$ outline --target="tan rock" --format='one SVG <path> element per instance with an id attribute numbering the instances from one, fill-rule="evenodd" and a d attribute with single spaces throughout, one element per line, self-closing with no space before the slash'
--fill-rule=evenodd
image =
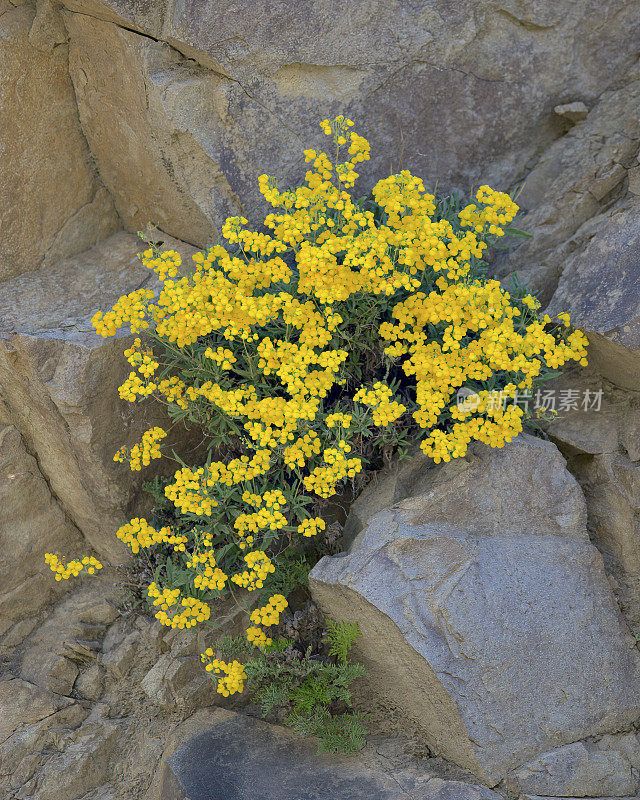
<path id="1" fill-rule="evenodd" d="M 133 404 L 119 399 L 117 388 L 131 369 L 122 354 L 129 340 L 118 337 L 104 340 L 96 335 L 89 321 L 95 311 L 108 309 L 118 297 L 150 280 L 150 274 L 135 257 L 142 247 L 139 238 L 120 232 L 87 252 L 4 282 L 0 289 L 0 396 L 5 398 L 11 423 L 19 429 L 30 452 L 35 453 L 40 470 L 68 516 L 104 560 L 116 563 L 124 561 L 129 553 L 114 535 L 141 487 L 141 475 L 113 462 L 113 455 L 122 444 L 138 442 L 143 431 L 155 424 L 167 423 L 158 404 Z M 165 235 L 168 247 L 175 242 Z M 23 525 L 34 525 L 26 516 Z"/>
<path id="2" fill-rule="evenodd" d="M 373 161 L 364 170 L 360 188 L 363 195 L 378 177 L 405 166 L 441 189 L 487 182 L 508 183 L 521 174 L 524 163 L 558 134 L 548 118 L 558 96 L 579 96 L 589 104 L 630 69 L 632 48 L 638 33 L 637 0 L 621 8 L 612 0 L 600 7 L 602 26 L 594 28 L 591 14 L 566 1 L 555 5 L 507 3 L 498 8 L 488 0 L 466 7 L 445 1 L 407 3 L 360 0 L 339 7 L 256 0 L 241 10 L 232 3 L 191 2 L 168 7 L 125 0 L 66 0 L 66 20 L 71 40 L 71 69 L 85 132 L 103 176 L 127 225 L 137 227 L 151 219 L 177 237 L 201 244 L 231 210 L 256 219 L 266 208 L 257 193 L 256 177 L 266 171 L 290 185 L 304 176 L 300 147 L 322 145 L 317 120 L 340 113 L 350 116 L 372 143 Z M 581 43 L 567 58 L 567 38 Z M 138 28 L 160 42 L 130 32 Z"/>
<path id="3" fill-rule="evenodd" d="M 511 770 L 553 748 L 584 738 L 628 727 L 639 711 L 640 661 L 631 636 L 622 623 L 598 552 L 588 540 L 584 499 L 577 483 L 567 472 L 563 458 L 553 444 L 523 435 L 501 450 L 477 449 L 467 458 L 425 470 L 413 484 L 412 495 L 373 515 L 345 555 L 322 558 L 309 575 L 313 597 L 328 617 L 358 622 L 362 633 L 356 652 L 370 671 L 370 689 L 402 714 L 403 721 L 422 730 L 427 747 L 473 772 L 493 786 Z"/>
<path id="4" fill-rule="evenodd" d="M 54 34 L 52 24 L 48 23 L 48 34 L 58 46 L 43 50 L 41 36 L 30 31 L 40 28 L 45 10 L 39 3 L 37 16 L 33 5 L 26 3 L 16 6 L 4 0 L 0 6 L 0 153 L 0 183 L 3 187 L 0 209 L 0 279 L 33 270 L 51 255 L 64 256 L 86 249 L 115 231 L 119 226 L 113 204 L 105 192 L 93 169 L 88 149 L 80 127 L 73 89 L 68 73 L 68 55 L 63 28 Z"/>
<path id="5" fill-rule="evenodd" d="M 66 18 L 71 37 L 70 68 L 76 91 L 83 128 L 107 186 L 114 195 L 118 211 L 130 231 L 142 230 L 151 222 L 176 237 L 202 246 L 216 242 L 218 228 L 227 216 L 239 213 L 242 209 L 215 159 L 218 153 L 201 140 L 200 132 L 207 135 L 217 116 L 220 77 L 183 64 L 184 59 L 168 46 L 83 15 L 68 14 Z"/>
<path id="6" fill-rule="evenodd" d="M 37 722 L 54 713 L 60 708 L 59 702 L 52 693 L 26 681 L 16 678 L 11 678 L 0 681 L 0 743 L 8 738 L 19 726 Z"/>
<path id="7" fill-rule="evenodd" d="M 69 646 L 74 640 L 89 641 L 102 638 L 107 624 L 92 621 L 91 611 L 96 606 L 100 606 L 107 595 L 113 604 L 118 602 L 118 593 L 115 587 L 98 578 L 87 578 L 83 584 L 74 586 L 74 590 L 61 600 L 44 621 L 26 640 L 20 669 L 22 678 L 41 687 L 47 687 L 59 693 L 68 695 L 78 674 L 77 662 L 67 657 Z"/>
<path id="8" fill-rule="evenodd" d="M 149 671 L 142 681 L 142 687 L 149 700 L 158 705 L 171 709 L 193 709 L 202 705 L 208 705 L 216 700 L 216 686 L 204 669 L 199 658 L 176 658 L 169 653 L 165 653 Z"/>
<path id="9" fill-rule="evenodd" d="M 78 703 L 58 696 L 54 709 L 58 709 L 40 719 L 19 723 L 12 734 L 0 742 L 0 777 L 5 778 L 13 790 L 29 782 L 42 757 L 42 752 L 58 745 L 61 739 L 85 720 L 87 713 Z M 1 782 L 0 787 L 4 788 Z"/>
<path id="10" fill-rule="evenodd" d="M 101 664 L 110 674 L 117 678 L 123 678 L 129 671 L 133 665 L 135 657 L 139 647 L 140 635 L 140 631 L 133 631 L 115 648 L 103 654 L 101 658 Z"/>
<path id="11" fill-rule="evenodd" d="M 97 663 L 93 663 L 79 675 L 75 685 L 75 690 L 80 697 L 95 701 L 99 699 L 103 693 L 104 683 L 104 671 Z"/>
<path id="12" fill-rule="evenodd" d="M 587 118 L 588 112 L 587 106 L 582 101 L 575 101 L 575 102 L 559 105 L 554 108 L 554 113 L 571 123 L 575 123 L 583 121 Z"/>
<path id="13" fill-rule="evenodd" d="M 1 424 L 0 417 L 0 634 L 4 633 L 23 617 L 32 616 L 63 593 L 67 587 L 56 581 L 44 559 L 45 552 L 60 552 L 64 555 L 72 554 L 83 546 L 80 532 L 67 517 L 52 493 L 34 458 L 27 450 L 23 439 L 14 426 Z"/>
<path id="14" fill-rule="evenodd" d="M 104 719 L 92 721 L 91 716 L 83 725 L 73 743 L 60 754 L 47 762 L 47 769 L 38 788 L 38 798 L 45 800 L 59 800 L 63 797 L 74 798 L 82 797 L 92 790 L 105 784 L 109 776 L 109 768 L 116 755 L 119 729 L 118 725 Z"/>

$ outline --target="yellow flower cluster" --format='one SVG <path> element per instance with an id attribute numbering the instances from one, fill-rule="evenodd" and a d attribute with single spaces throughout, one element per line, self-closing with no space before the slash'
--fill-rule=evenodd
<path id="1" fill-rule="evenodd" d="M 358 390 L 354 397 L 354 401 L 359 401 L 371 407 L 373 412 L 373 422 L 376 427 L 385 427 L 400 418 L 407 408 L 399 402 L 391 400 L 393 390 L 379 381 L 374 384 L 372 389 L 367 389 L 365 386 Z"/>
<path id="2" fill-rule="evenodd" d="M 345 478 L 355 476 L 362 468 L 362 462 L 360 458 L 346 458 L 345 453 L 350 452 L 351 447 L 342 439 L 337 448 L 325 448 L 323 455 L 326 466 L 315 467 L 310 474 L 303 479 L 303 484 L 307 490 L 315 493 L 323 498 L 329 498 L 335 493 L 336 485 Z"/>
<path id="3" fill-rule="evenodd" d="M 496 191 L 484 184 L 477 190 L 476 199 L 481 206 L 474 204 L 467 205 L 459 214 L 462 226 L 471 226 L 476 233 L 487 233 L 498 236 L 504 235 L 503 226 L 513 220 L 518 210 L 517 206 L 508 194 Z"/>
<path id="4" fill-rule="evenodd" d="M 352 416 L 348 414 L 340 413 L 334 413 L 326 416 L 324 421 L 327 427 L 332 428 L 337 425 L 341 426 L 347 430 L 350 426 Z"/>
<path id="5" fill-rule="evenodd" d="M 168 434 L 161 428 L 157 426 L 143 433 L 141 442 L 133 445 L 128 455 L 131 471 L 140 471 L 143 466 L 148 466 L 153 459 L 161 458 L 162 452 L 159 444 Z M 127 452 L 126 448 L 121 448 L 114 456 L 114 461 L 124 461 Z"/>
<path id="6" fill-rule="evenodd" d="M 142 253 L 141 257 L 145 265 L 156 273 L 161 281 L 164 281 L 168 278 L 174 278 L 178 273 L 178 269 L 182 263 L 182 259 L 179 253 L 173 250 L 169 250 L 158 253 L 151 248 L 149 248 Z"/>
<path id="7" fill-rule="evenodd" d="M 228 577 L 217 565 L 214 550 L 208 549 L 201 553 L 193 553 L 190 559 L 186 563 L 187 568 L 197 570 L 197 573 L 194 579 L 194 587 L 201 590 L 214 590 L 221 591 L 225 586 Z M 204 567 L 201 571 L 200 567 Z"/>
<path id="8" fill-rule="evenodd" d="M 254 609 L 250 616 L 251 621 L 255 624 L 267 627 L 278 624 L 280 615 L 288 606 L 288 602 L 282 594 L 277 594 L 270 597 L 268 603 L 263 607 Z"/>
<path id="9" fill-rule="evenodd" d="M 505 411 L 496 408 L 488 415 L 484 411 L 446 432 L 437 427 L 440 416 L 458 390 L 470 381 L 484 382 L 497 372 L 511 373 L 515 379 L 514 388 L 530 388 L 544 363 L 550 367 L 561 366 L 571 359 L 586 363 L 587 338 L 579 331 L 572 332 L 565 343 L 545 327 L 551 320 L 535 320 L 524 327 L 520 320 L 522 313 L 498 281 L 475 281 L 467 283 L 453 283 L 438 291 L 416 293 L 393 308 L 394 323 L 383 323 L 380 327 L 380 336 L 390 343 L 384 351 L 392 357 L 407 356 L 401 367 L 407 376 L 415 376 L 418 410 L 412 415 L 422 427 L 431 429 L 422 445 L 423 451 L 437 462 L 466 454 L 466 445 L 473 440 L 480 440 L 500 448 L 522 430 L 522 413 L 512 407 Z M 442 341 L 435 340 L 427 334 L 429 325 L 442 327 Z"/>
<path id="10" fill-rule="evenodd" d="M 246 634 L 248 641 L 253 643 L 257 647 L 261 649 L 268 645 L 272 644 L 272 639 L 258 626 L 262 625 L 268 627 L 278 624 L 281 612 L 289 605 L 284 595 L 277 594 L 270 597 L 268 603 L 263 607 L 254 609 L 250 616 L 250 620 L 254 624 L 247 629 Z"/>
<path id="11" fill-rule="evenodd" d="M 260 628 L 252 625 L 246 629 L 246 636 L 249 642 L 253 643 L 257 648 L 263 649 L 274 641 Z"/>
<path id="12" fill-rule="evenodd" d="M 193 597 L 180 597 L 180 590 L 167 588 L 160 590 L 154 581 L 148 588 L 148 597 L 153 598 L 153 606 L 161 608 L 154 616 L 164 625 L 171 628 L 186 629 L 191 627 L 210 618 L 211 610 L 209 605 Z"/>
<path id="13" fill-rule="evenodd" d="M 298 527 L 297 531 L 305 537 L 312 537 L 325 530 L 326 526 L 325 520 L 319 517 L 304 519 Z"/>
<path id="14" fill-rule="evenodd" d="M 65 564 L 56 554 L 45 553 L 45 561 L 49 566 L 52 572 L 54 572 L 56 581 L 66 580 L 72 577 L 77 577 L 81 572 L 85 572 L 91 575 L 104 566 L 94 557 L 85 556 L 80 560 L 72 560 Z"/>
<path id="15" fill-rule="evenodd" d="M 160 364 L 153 359 L 153 351 L 148 347 L 143 348 L 142 343 L 140 338 L 136 338 L 131 347 L 124 351 L 124 354 L 130 364 L 138 369 L 138 370 L 144 377 L 148 378 L 155 373 Z"/>
<path id="16" fill-rule="evenodd" d="M 231 576 L 231 581 L 244 588 L 250 591 L 257 589 L 262 588 L 269 573 L 275 572 L 275 567 L 269 557 L 262 551 L 252 551 L 243 556 L 248 568 L 242 572 Z"/>
<path id="17" fill-rule="evenodd" d="M 154 529 L 144 518 L 133 518 L 127 523 L 119 528 L 116 533 L 117 537 L 122 541 L 136 554 L 143 548 L 148 548 L 159 543 L 163 543 L 173 545 L 183 545 L 187 541 L 185 536 L 173 536 L 169 527 L 164 527 L 158 530 Z"/>
<path id="18" fill-rule="evenodd" d="M 174 473 L 174 482 L 165 487 L 165 496 L 179 509 L 184 513 L 191 513 L 202 515 L 211 516 L 212 509 L 219 504 L 216 500 L 208 495 L 207 482 L 205 475 L 205 470 L 202 466 L 194 471 L 185 466 Z"/>
<path id="19" fill-rule="evenodd" d="M 247 676 L 243 665 L 239 662 L 235 660 L 229 663 L 213 658 L 215 652 L 209 647 L 201 656 L 201 660 L 205 665 L 206 672 L 212 672 L 217 675 L 225 675 L 218 680 L 217 691 L 224 696 L 227 697 L 235 693 L 242 693 Z"/>
<path id="20" fill-rule="evenodd" d="M 299 438 L 283 450 L 283 459 L 286 465 L 291 468 L 300 467 L 304 467 L 307 461 L 315 455 L 319 455 L 322 451 L 322 441 L 319 435 L 314 431 L 310 431 L 303 436 Z"/>
<path id="21" fill-rule="evenodd" d="M 473 440 L 501 448 L 522 430 L 523 410 L 513 402 L 498 403 L 486 386 L 495 386 L 512 401 L 519 389 L 531 388 L 542 372 L 573 360 L 586 363 L 586 340 L 582 332 L 569 330 L 569 315 L 539 318 L 540 303 L 530 295 L 515 299 L 496 281 L 476 278 L 490 242 L 503 235 L 519 209 L 509 195 L 481 185 L 472 203 L 448 218 L 421 179 L 404 169 L 375 183 L 372 203 L 356 202 L 350 193 L 360 164 L 370 159 L 369 142 L 353 130 L 353 122 L 341 116 L 320 124 L 335 146 L 334 159 L 321 150 L 305 149 L 306 175 L 298 188 L 283 188 L 269 175 L 259 176 L 259 189 L 272 208 L 260 232 L 252 231 L 244 217 L 230 217 L 221 228 L 229 247 L 218 244 L 193 255 L 194 270 L 182 275 L 180 254 L 149 247 L 140 258 L 161 281 L 157 294 L 144 288 L 119 299 L 112 310 L 92 318 L 99 335 L 110 336 L 126 324 L 135 333 L 145 330 L 171 353 L 166 364 L 137 338 L 125 353 L 133 370 L 120 388 L 120 397 L 132 401 L 151 396 L 169 404 L 177 419 L 199 423 L 213 439 L 222 416 L 238 457 L 193 468 L 181 465 L 165 489 L 165 496 L 188 521 L 189 536 L 175 537 L 134 520 L 117 533 L 134 550 L 160 542 L 171 544 L 194 574 L 194 587 L 205 598 L 234 584 L 249 590 L 261 589 L 276 566 L 268 554 L 281 552 L 293 538 L 285 514 L 297 515 L 301 488 L 318 500 L 332 497 L 341 481 L 355 477 L 363 468 L 361 459 L 351 455 L 352 443 L 370 439 L 372 428 L 386 428 L 407 413 L 424 431 L 422 450 L 436 462 L 463 456 Z M 161 590 L 153 583 L 149 590 L 164 624 L 183 628 L 209 616 L 209 606 L 170 587 Z M 159 456 L 164 430 L 153 427 L 131 451 L 122 448 L 115 460 L 129 458 L 135 470 Z M 220 675 L 219 691 L 229 694 L 242 689 L 243 665 L 218 661 L 207 651 L 209 669 Z M 354 377 L 347 372 L 360 336 L 368 342 L 357 393 L 347 398 Z M 265 608 L 257 610 L 246 636 L 260 648 L 270 643 L 263 629 Z M 320 516 L 302 521 L 296 530 L 310 538 L 326 528 Z M 459 390 L 478 385 L 477 402 L 469 407 L 457 404 Z M 402 402 L 395 400 L 387 379 L 394 385 L 402 373 Z M 351 400 L 369 407 L 344 414 L 335 408 L 351 409 Z M 384 356 L 370 340 L 370 333 L 380 335 Z M 379 436 L 392 441 L 400 426 Z M 200 526 L 216 534 L 199 535 Z"/>
<path id="22" fill-rule="evenodd" d="M 204 357 L 214 361 L 223 369 L 230 369 L 232 364 L 236 362 L 237 360 L 232 351 L 227 348 L 219 347 L 214 350 L 210 347 L 205 350 Z"/>

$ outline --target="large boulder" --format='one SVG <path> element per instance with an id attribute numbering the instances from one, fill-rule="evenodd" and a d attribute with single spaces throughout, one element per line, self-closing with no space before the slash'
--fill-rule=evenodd
<path id="1" fill-rule="evenodd" d="M 276 798 L 280 800 L 414 800 L 418 797 L 422 800 L 500 800 L 500 795 L 488 789 L 454 777 L 449 773 L 444 780 L 427 760 L 400 754 L 379 737 L 374 745 L 355 755 L 318 754 L 316 743 L 288 729 L 219 708 L 199 710 L 172 732 L 153 783 L 144 800 L 247 800 L 255 798 Z"/>
<path id="2" fill-rule="evenodd" d="M 636 635 L 640 635 L 640 467 L 640 394 L 623 390 L 600 378 L 590 370 L 571 372 L 558 381 L 555 387 L 560 404 L 556 419 L 546 426 L 547 435 L 556 443 L 567 459 L 569 469 L 579 482 L 586 498 L 588 513 L 588 530 L 592 541 L 601 552 L 608 575 L 627 621 Z M 567 406 L 562 409 L 563 397 Z"/>
<path id="3" fill-rule="evenodd" d="M 633 639 L 624 627 L 598 552 L 588 539 L 584 497 L 555 445 L 523 434 L 501 451 L 478 447 L 472 455 L 439 467 L 427 467 L 412 482 L 412 495 L 363 520 L 364 526 L 346 555 L 323 558 L 309 575 L 312 595 L 330 617 L 359 623 L 362 634 L 358 652 L 371 673 L 371 686 L 410 723 L 423 730 L 428 746 L 494 786 L 510 771 L 545 752 L 586 737 L 629 728 L 640 715 L 640 661 Z"/>
<path id="4" fill-rule="evenodd" d="M 120 336 L 105 340 L 95 334 L 90 322 L 93 312 L 109 308 L 118 297 L 155 279 L 136 256 L 142 246 L 138 237 L 120 232 L 84 253 L 0 283 L 0 395 L 6 403 L 8 420 L 21 433 L 28 451 L 33 454 L 51 490 L 72 522 L 104 560 L 121 564 L 128 552 L 114 534 L 141 488 L 140 475 L 113 461 L 113 454 L 123 445 L 138 442 L 143 431 L 159 422 L 159 403 L 130 403 L 119 399 L 117 388 L 131 369 L 123 355 L 128 340 Z M 35 520 L 26 515 L 21 525 L 34 526 Z M 167 247 L 181 244 L 164 236 Z"/>
<path id="5" fill-rule="evenodd" d="M 51 25 L 48 32 L 53 38 L 48 48 L 42 36 L 34 36 L 32 32 L 38 21 L 35 4 L 0 0 L 0 183 L 2 190 L 0 201 L 0 280 L 35 269 L 43 262 L 50 263 L 88 248 L 120 227 L 111 199 L 97 176 L 79 122 L 73 87 L 68 74 L 68 48 L 63 26 L 56 32 Z"/>
<path id="6" fill-rule="evenodd" d="M 578 99 L 590 105 L 629 70 L 640 27 L 640 3 L 609 0 L 599 4 L 597 27 L 590 7 L 565 0 L 556 4 L 483 1 L 469 5 L 444 0 L 411 2 L 358 0 L 347 4 L 256 0 L 248 4 L 221 2 L 141 3 L 134 0 L 65 0 L 65 19 L 71 39 L 71 70 L 85 134 L 103 177 L 127 226 L 138 227 L 151 220 L 180 238 L 202 245 L 227 212 L 241 210 L 251 219 L 262 215 L 265 207 L 257 192 L 256 177 L 264 172 L 279 176 L 285 185 L 302 179 L 306 168 L 299 155 L 303 146 L 323 144 L 317 123 L 322 117 L 344 112 L 372 142 L 373 162 L 363 170 L 362 191 L 391 169 L 411 168 L 432 186 L 466 188 L 485 181 L 507 184 L 522 176 L 532 157 L 561 134 L 563 122 L 552 111 L 559 103 Z"/>

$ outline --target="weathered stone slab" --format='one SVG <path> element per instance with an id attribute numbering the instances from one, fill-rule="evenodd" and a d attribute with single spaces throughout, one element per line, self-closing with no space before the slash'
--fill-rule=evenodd
<path id="1" fill-rule="evenodd" d="M 362 169 L 361 191 L 365 193 L 381 175 L 407 167 L 424 178 L 427 185 L 468 187 L 486 181 L 506 185 L 521 175 L 527 161 L 558 136 L 563 122 L 552 112 L 560 98 L 579 98 L 590 106 L 633 65 L 632 51 L 639 32 L 638 0 L 624 4 L 608 0 L 598 7 L 600 25 L 594 26 L 591 12 L 566 0 L 556 4 L 503 2 L 499 8 L 488 0 L 468 5 L 441 0 L 409 3 L 356 0 L 347 4 L 254 0 L 249 4 L 185 0 L 167 5 L 127 0 L 65 0 L 71 44 L 71 69 L 85 134 L 120 213 L 131 227 L 152 220 L 174 235 L 199 245 L 230 209 L 242 208 L 248 218 L 260 217 L 265 209 L 257 193 L 256 177 L 264 172 L 277 175 L 285 186 L 303 178 L 306 167 L 300 160 L 301 146 L 322 146 L 317 123 L 324 116 L 346 113 L 372 142 L 373 161 Z M 567 59 L 567 41 L 580 42 Z"/>
<path id="2" fill-rule="evenodd" d="M 539 794 L 555 794 L 563 796 L 576 796 L 591 797 L 595 795 L 610 796 L 631 796 L 636 792 L 640 778 L 626 755 L 613 748 L 601 749 L 593 742 L 575 742 L 544 754 L 508 775 L 505 781 L 506 787 L 515 792 L 531 792 Z"/>
<path id="3" fill-rule="evenodd" d="M 234 713 L 219 710 L 206 716 L 201 712 L 200 722 L 191 736 L 184 739 L 165 762 L 159 791 L 147 796 L 147 800 L 232 800 L 357 800 L 413 800 L 418 796 L 423 800 L 499 800 L 499 796 L 490 790 L 457 780 L 445 780 L 427 772 L 423 780 L 397 770 L 391 762 L 387 768 L 371 764 L 366 754 L 350 756 L 319 755 L 314 741 L 302 737 L 287 729 Z"/>
<path id="4" fill-rule="evenodd" d="M 554 445 L 523 435 L 501 451 L 480 448 L 466 460 L 442 468 L 426 469 L 421 483 L 415 482 L 413 495 L 372 516 L 347 555 L 323 558 L 309 575 L 314 598 L 331 618 L 358 622 L 363 633 L 358 650 L 371 674 L 371 685 L 425 733 L 428 746 L 494 785 L 510 771 L 546 751 L 582 738 L 628 727 L 640 716 L 640 663 L 632 638 L 624 628 L 598 552 L 589 542 L 585 524 L 584 498 Z"/>
<path id="5" fill-rule="evenodd" d="M 111 199 L 96 174 L 80 126 L 73 88 L 68 73 L 68 50 L 64 37 L 57 47 L 44 51 L 33 46 L 29 35 L 36 18 L 35 4 L 0 0 L 0 183 L 2 190 L 0 201 L 0 280 L 36 269 L 43 261 L 51 262 L 88 248 L 120 227 Z"/>
<path id="6" fill-rule="evenodd" d="M 586 332 L 589 339 L 589 359 L 592 366 L 613 383 L 627 389 L 640 390 L 640 203 L 635 200 L 605 221 L 586 247 L 577 253 L 566 266 L 548 310 L 551 315 L 565 310 L 571 313 L 572 323 Z"/>
<path id="7" fill-rule="evenodd" d="M 103 559 L 120 564 L 127 556 L 127 551 L 114 535 L 140 485 L 140 476 L 113 462 L 113 455 L 123 443 L 136 443 L 143 432 L 159 420 L 160 409 L 152 404 L 133 404 L 119 399 L 117 388 L 131 369 L 123 355 L 127 339 L 120 336 L 105 340 L 95 334 L 90 322 L 93 312 L 108 309 L 119 296 L 147 284 L 152 287 L 155 276 L 136 257 L 142 244 L 136 236 L 119 232 L 91 250 L 0 284 L 0 396 L 6 401 L 8 420 L 19 430 L 29 451 L 37 458 L 38 466 L 66 513 Z M 183 244 L 164 236 L 167 247 Z M 28 515 L 21 524 L 34 525 Z M 185 256 L 194 251 L 182 246 Z"/>

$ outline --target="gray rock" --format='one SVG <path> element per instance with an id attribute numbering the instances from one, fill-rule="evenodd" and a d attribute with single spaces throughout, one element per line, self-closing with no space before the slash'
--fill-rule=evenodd
<path id="1" fill-rule="evenodd" d="M 427 746 L 494 785 L 513 769 L 547 750 L 586 737 L 628 727 L 640 714 L 638 653 L 621 623 L 618 608 L 606 579 L 601 556 L 588 540 L 583 496 L 554 445 L 523 435 L 501 451 L 478 448 L 468 459 L 426 471 L 414 485 L 414 495 L 373 516 L 345 556 L 323 558 L 310 574 L 312 594 L 329 617 L 359 622 L 362 634 L 357 651 L 371 673 L 371 686 L 405 715 L 406 721 L 424 731 Z"/>
<path id="2" fill-rule="evenodd" d="M 572 323 L 586 332 L 589 339 L 589 359 L 592 366 L 613 383 L 627 389 L 640 390 L 640 203 L 634 202 L 612 215 L 588 244 L 571 259 L 563 271 L 561 279 L 547 312 L 553 316 L 561 310 L 571 312 Z"/>
<path id="3" fill-rule="evenodd" d="M 624 754 L 613 749 L 601 750 L 595 744 L 587 742 L 576 742 L 546 753 L 511 773 L 505 778 L 505 786 L 512 791 L 546 795 L 575 796 L 628 796 L 634 794 L 638 787 L 639 780 L 637 772 L 633 771 L 631 763 Z"/>
<path id="4" fill-rule="evenodd" d="M 517 223 L 517 227 L 535 235 L 530 239 L 514 240 L 514 247 L 495 260 L 494 270 L 501 278 L 516 271 L 520 278 L 546 302 L 550 301 L 565 268 L 576 254 L 580 253 L 594 236 L 599 237 L 615 210 L 612 198 L 623 194 L 627 168 L 636 163 L 636 156 L 640 142 L 640 122 L 636 113 L 640 100 L 640 71 L 637 66 L 630 71 L 622 85 L 604 92 L 593 106 L 584 122 L 573 127 L 545 150 L 532 166 L 518 195 L 518 203 L 522 210 Z"/>
<path id="5" fill-rule="evenodd" d="M 130 553 L 114 535 L 125 519 L 126 508 L 140 490 L 140 476 L 112 460 L 120 445 L 138 442 L 143 431 L 156 424 L 167 424 L 158 404 L 153 408 L 120 400 L 116 390 L 131 369 L 122 354 L 129 340 L 120 336 L 106 340 L 96 335 L 90 323 L 95 311 L 108 309 L 118 297 L 144 285 L 153 286 L 153 276 L 136 257 L 142 246 L 139 238 L 120 232 L 86 252 L 2 283 L 0 290 L 0 396 L 7 406 L 7 422 L 20 431 L 29 452 L 36 455 L 39 469 L 63 510 L 105 562 L 122 563 Z M 24 513 L 21 525 L 39 528 L 40 488 L 32 514 Z M 70 548 L 61 533 L 58 547 L 51 541 L 55 521 L 52 517 L 47 546 L 68 555 Z M 167 247 L 182 245 L 164 236 Z M 186 259 L 193 250 L 184 246 L 182 250 Z"/>
<path id="6" fill-rule="evenodd" d="M 201 717 L 199 725 L 192 725 L 191 735 L 185 737 L 164 763 L 158 796 L 164 800 L 250 800 L 360 800 L 414 800 L 415 782 L 399 777 L 390 764 L 387 768 L 370 765 L 365 756 L 340 756 L 318 755 L 315 743 L 297 735 L 289 730 L 240 715 L 221 711 Z M 499 800 L 499 796 L 490 790 L 457 780 L 447 780 L 429 774 L 419 787 L 420 800 Z"/>

